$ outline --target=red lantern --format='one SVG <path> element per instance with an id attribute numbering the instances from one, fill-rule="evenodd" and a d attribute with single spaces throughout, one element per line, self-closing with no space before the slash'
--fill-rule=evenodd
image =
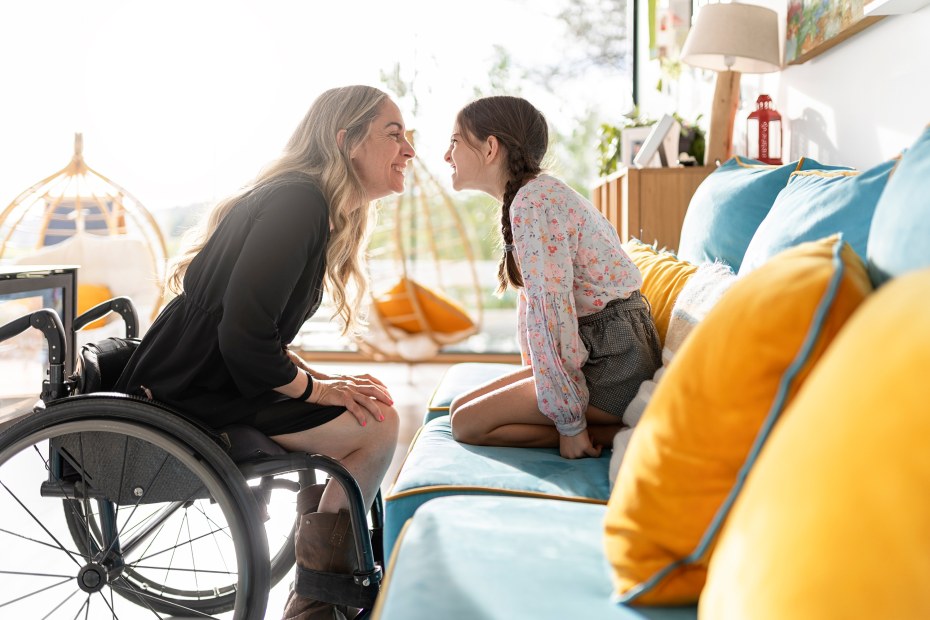
<path id="1" fill-rule="evenodd" d="M 782 129 L 781 116 L 772 106 L 772 101 L 769 96 L 763 94 L 758 97 L 756 104 L 756 110 L 749 115 L 747 122 L 747 156 L 767 164 L 782 164 L 781 154 L 782 140 Z"/>

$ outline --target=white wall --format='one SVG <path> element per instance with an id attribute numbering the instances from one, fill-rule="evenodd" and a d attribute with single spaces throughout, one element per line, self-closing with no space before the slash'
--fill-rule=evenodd
<path id="1" fill-rule="evenodd" d="M 785 148 L 791 160 L 807 155 L 827 164 L 840 164 L 865 169 L 896 155 L 914 141 L 930 121 L 930 52 L 926 49 L 930 41 L 930 5 L 914 13 L 887 17 L 820 55 L 800 65 L 793 65 L 772 76 L 760 76 L 770 90 L 786 120 Z"/>
<path id="2" fill-rule="evenodd" d="M 770 94 L 785 123 L 784 148 L 786 162 L 806 155 L 826 164 L 845 165 L 865 169 L 896 155 L 914 141 L 930 121 L 930 5 L 913 13 L 889 16 L 803 64 L 788 66 L 778 73 L 758 75 L 743 74 L 741 80 L 741 107 L 737 114 L 734 130 L 734 153 L 745 153 L 745 123 L 759 93 Z M 685 69 L 672 97 L 659 95 L 651 87 L 657 76 L 657 67 L 648 67 L 641 85 L 641 99 L 644 111 L 654 116 L 677 110 L 689 119 L 702 112 L 705 124 L 710 115 L 709 105 L 713 94 L 713 72 Z M 745 0 L 777 10 L 783 39 L 787 0 Z"/>

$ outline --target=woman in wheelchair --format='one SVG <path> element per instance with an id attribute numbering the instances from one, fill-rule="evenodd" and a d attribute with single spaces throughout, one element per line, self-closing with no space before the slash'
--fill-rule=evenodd
<path id="1" fill-rule="evenodd" d="M 345 334 L 358 326 L 360 304 L 367 290 L 364 255 L 373 201 L 404 190 L 404 168 L 413 155 L 399 107 L 381 91 L 364 85 L 327 90 L 314 102 L 283 150 L 250 184 L 216 205 L 176 262 L 169 277 L 169 286 L 177 295 L 160 313 L 127 365 L 114 389 L 164 402 L 217 429 L 236 423 L 256 427 L 287 450 L 321 453 L 339 460 L 356 479 L 370 508 L 394 452 L 399 422 L 386 386 L 373 376 L 327 375 L 312 369 L 287 348 L 304 322 L 318 310 L 324 288 L 330 293 Z M 321 495 L 313 487 L 302 490 L 297 505 L 303 516 L 296 536 L 297 560 L 300 567 L 332 573 L 352 572 L 356 564 L 345 495 L 339 485 L 330 484 Z M 284 616 L 303 620 L 337 618 L 347 611 L 291 593 Z"/>

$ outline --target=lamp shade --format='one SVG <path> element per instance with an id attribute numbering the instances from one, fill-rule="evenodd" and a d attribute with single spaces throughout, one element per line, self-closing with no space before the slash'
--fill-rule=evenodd
<path id="1" fill-rule="evenodd" d="M 779 32 L 777 14 L 774 10 L 756 5 L 738 4 L 709 4 L 700 8 L 682 50 L 681 60 L 690 65 L 720 72 L 729 70 L 744 73 L 765 73 L 779 71 L 780 64 Z"/>

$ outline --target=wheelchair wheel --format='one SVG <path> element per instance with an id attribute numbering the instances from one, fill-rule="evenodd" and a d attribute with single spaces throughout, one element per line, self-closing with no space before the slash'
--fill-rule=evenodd
<path id="1" fill-rule="evenodd" d="M 264 477 L 248 481 L 251 489 L 258 499 L 270 555 L 270 588 L 274 587 L 284 576 L 292 574 L 295 561 L 296 494 L 303 485 L 312 484 L 314 479 L 312 470 Z M 123 572 L 123 578 L 140 589 L 150 592 L 159 592 L 163 596 L 171 597 L 171 602 L 162 607 L 155 606 L 161 611 L 171 613 L 181 601 L 196 600 L 189 607 L 205 613 L 219 613 L 233 609 L 235 589 L 231 585 L 211 592 L 215 597 L 188 587 L 179 589 L 161 581 L 157 574 L 152 576 L 127 564 Z M 91 519 L 86 518 L 82 502 L 75 500 L 65 500 L 63 507 L 65 519 L 73 540 L 82 553 L 87 553 L 85 528 L 90 528 L 96 540 L 101 540 L 102 528 L 99 514 L 91 507 Z M 202 511 L 197 507 L 193 505 L 183 508 L 174 508 L 179 514 L 193 510 Z M 176 517 L 164 528 L 179 527 L 184 523 Z"/>
<path id="2" fill-rule="evenodd" d="M 202 617 L 229 611 L 235 620 L 263 618 L 270 584 L 268 549 L 254 497 L 234 464 L 210 437 L 174 413 L 151 404 L 126 398 L 90 396 L 63 399 L 0 434 L 0 543 L 5 551 L 0 556 L 0 613 L 3 617 L 94 618 L 155 618 L 167 616 Z"/>

